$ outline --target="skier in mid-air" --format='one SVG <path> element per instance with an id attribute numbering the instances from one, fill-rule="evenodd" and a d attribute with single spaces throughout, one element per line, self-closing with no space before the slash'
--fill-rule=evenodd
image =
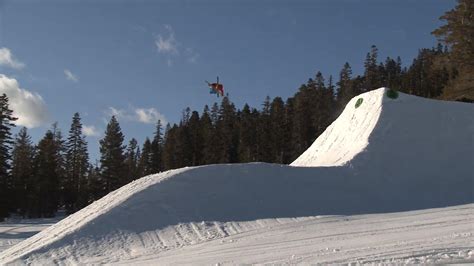
<path id="1" fill-rule="evenodd" d="M 205 81 L 208 85 L 210 89 L 210 94 L 217 94 L 217 97 L 222 96 L 223 98 L 224 94 L 224 88 L 223 84 L 220 84 L 219 81 L 219 77 L 217 77 L 217 82 L 215 83 L 210 83 L 207 81 Z"/>

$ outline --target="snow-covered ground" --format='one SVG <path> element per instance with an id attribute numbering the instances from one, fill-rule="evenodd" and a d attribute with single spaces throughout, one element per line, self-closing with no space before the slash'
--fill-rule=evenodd
<path id="1" fill-rule="evenodd" d="M 474 263 L 474 204 L 453 207 L 396 213 L 347 216 L 310 217 L 302 219 L 281 220 L 277 219 L 252 222 L 258 224 L 255 229 L 202 243 L 168 250 L 157 254 L 152 254 L 123 261 L 121 263 L 134 265 L 147 264 L 169 265 L 174 264 L 190 264 L 209 265 L 242 263 L 246 264 L 263 263 L 289 264 L 302 263 L 306 264 L 313 263 L 333 264 L 344 263 L 389 263 L 404 264 L 469 262 Z M 220 226 L 226 229 L 235 228 L 234 224 Z"/>
<path id="2" fill-rule="evenodd" d="M 118 263 L 132 265 L 150 265 L 191 264 L 210 265 L 244 263 L 275 263 L 280 264 L 311 263 L 372 263 L 377 262 L 402 264 L 439 263 L 474 263 L 474 204 L 451 207 L 397 213 L 343 216 L 325 216 L 267 219 L 248 222 L 206 223 L 197 223 L 183 224 L 158 235 L 148 234 L 146 242 L 158 244 L 161 238 L 176 243 L 163 247 L 162 252 L 145 252 L 139 256 L 131 254 L 120 258 L 108 258 L 99 262 Z M 12 221 L 0 224 L 0 251 L 49 226 L 57 220 L 54 219 L 36 219 L 21 221 Z M 204 237 L 197 231 L 206 232 Z M 45 261 L 48 265 L 53 259 Z"/>
<path id="3" fill-rule="evenodd" d="M 56 223 L 61 219 L 58 218 L 46 218 L 42 219 L 9 219 L 4 222 L 0 222 L 0 252 L 32 236 L 46 228 Z"/>
<path id="4" fill-rule="evenodd" d="M 414 262 L 472 260 L 473 239 L 474 178 L 471 167 L 474 155 L 474 104 L 435 101 L 402 94 L 396 100 L 386 97 L 386 88 L 355 96 L 338 119 L 290 166 L 261 163 L 205 166 L 177 169 L 139 179 L 111 193 L 80 211 L 18 244 L 0 253 L 0 264 L 10 263 L 27 264 L 128 263 L 163 264 L 179 262 L 188 263 L 332 262 L 377 261 Z M 362 106 L 355 108 L 355 100 L 363 98 Z"/>

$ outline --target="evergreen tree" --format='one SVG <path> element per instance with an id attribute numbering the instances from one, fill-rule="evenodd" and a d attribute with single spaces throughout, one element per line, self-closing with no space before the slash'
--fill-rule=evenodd
<path id="1" fill-rule="evenodd" d="M 165 166 L 165 169 L 175 169 L 179 167 L 182 163 L 179 159 L 181 156 L 179 153 L 178 141 L 178 133 L 179 129 L 177 125 L 175 124 L 174 123 L 173 127 L 169 126 L 168 124 L 167 129 L 165 132 L 165 141 L 163 161 Z"/>
<path id="2" fill-rule="evenodd" d="M 9 109 L 8 101 L 8 97 L 4 94 L 0 96 L 0 221 L 8 215 L 9 211 L 11 211 L 12 186 L 12 182 L 10 172 L 10 161 L 11 157 L 10 152 L 12 142 L 11 135 L 11 130 L 14 126 L 13 122 L 17 119 L 13 117 L 13 111 Z"/>
<path id="3" fill-rule="evenodd" d="M 379 73 L 377 65 L 377 61 L 378 51 L 377 46 L 373 45 L 372 44 L 370 53 L 367 54 L 366 59 L 364 65 L 365 69 L 364 76 L 365 80 L 364 85 L 364 92 L 376 89 L 381 86 L 381 84 L 379 78 Z"/>
<path id="4" fill-rule="evenodd" d="M 190 118 L 187 126 L 188 130 L 189 143 L 189 147 L 188 147 L 191 158 L 190 157 L 191 162 L 190 166 L 195 166 L 203 164 L 203 153 L 204 143 L 203 128 L 201 128 L 201 121 L 199 115 L 197 111 L 193 111 Z"/>
<path id="5" fill-rule="evenodd" d="M 294 145 L 294 140 L 298 133 L 294 131 L 295 127 L 295 100 L 293 96 L 287 99 L 285 106 L 285 116 L 286 126 L 285 135 L 285 139 L 287 139 L 287 151 L 285 155 L 284 162 L 286 163 L 290 163 L 296 159 L 300 154 Z"/>
<path id="6" fill-rule="evenodd" d="M 343 67 L 339 75 L 339 81 L 337 84 L 338 87 L 337 92 L 337 100 L 339 111 L 339 112 L 343 112 L 342 111 L 345 106 L 355 94 L 352 87 L 351 82 L 352 70 L 350 65 L 346 62 Z"/>
<path id="7" fill-rule="evenodd" d="M 161 121 L 159 120 L 158 120 L 156 125 L 156 129 L 154 133 L 154 137 L 152 142 L 151 143 L 151 172 L 153 173 L 157 173 L 163 171 L 163 165 L 162 161 L 163 153 L 162 155 L 163 145 L 163 138 Z"/>
<path id="8" fill-rule="evenodd" d="M 88 202 L 87 189 L 87 175 L 89 168 L 89 157 L 85 137 L 82 132 L 82 125 L 79 113 L 75 113 L 73 117 L 67 140 L 65 146 L 66 150 L 65 163 L 65 177 L 63 183 L 63 199 L 67 213 L 73 213 L 81 208 L 86 206 Z"/>
<path id="9" fill-rule="evenodd" d="M 440 19 L 446 21 L 446 24 L 433 31 L 432 33 L 451 48 L 451 56 L 454 61 L 462 67 L 474 68 L 474 42 L 473 38 L 474 34 L 474 1 L 470 0 L 459 0 L 455 8 L 445 13 Z"/>
<path id="10" fill-rule="evenodd" d="M 37 147 L 37 152 L 34 161 L 34 185 L 33 200 L 29 203 L 28 210 L 28 215 L 30 218 L 41 217 L 53 217 L 59 208 L 60 200 L 60 183 L 64 173 L 63 162 L 63 151 L 64 149 L 60 131 L 56 128 L 58 127 L 54 123 L 52 129 L 47 131 L 44 137 L 40 141 Z"/>
<path id="11" fill-rule="evenodd" d="M 215 127 L 211 118 L 210 108 L 206 105 L 204 108 L 203 113 L 199 121 L 199 126 L 201 130 L 202 139 L 203 143 L 201 164 L 210 164 L 216 162 L 214 150 L 215 146 L 214 145 Z"/>
<path id="12" fill-rule="evenodd" d="M 447 23 L 432 32 L 438 39 L 446 44 L 450 48 L 445 51 L 446 55 L 439 60 L 438 65 L 438 79 L 443 77 L 448 73 L 450 80 L 444 87 L 442 99 L 455 100 L 470 102 L 474 102 L 474 70 L 474 42 L 473 38 L 474 34 L 474 1 L 470 0 L 459 0 L 455 8 L 445 13 L 445 14 L 439 18 Z M 450 76 L 449 73 L 455 74 Z"/>
<path id="13" fill-rule="evenodd" d="M 217 125 L 219 118 L 219 108 L 217 104 L 218 103 L 214 103 L 210 111 L 206 110 L 201 119 L 201 123 L 204 131 L 205 131 L 204 159 L 205 164 L 214 164 L 219 162 L 219 147 L 218 142 L 219 144 L 220 133 L 217 129 Z"/>
<path id="14" fill-rule="evenodd" d="M 104 183 L 101 177 L 100 173 L 100 169 L 98 165 L 98 162 L 96 162 L 95 165 L 90 164 L 88 171 L 87 178 L 87 195 L 88 203 L 90 203 L 101 198 L 103 194 L 104 188 Z"/>
<path id="15" fill-rule="evenodd" d="M 270 144 L 271 157 L 270 162 L 283 164 L 286 156 L 287 150 L 286 142 L 290 140 L 287 139 L 285 134 L 287 125 L 285 117 L 285 106 L 283 100 L 279 97 L 275 97 L 270 106 L 270 130 L 271 138 L 270 136 L 271 146 Z"/>
<path id="16" fill-rule="evenodd" d="M 151 142 L 148 137 L 147 137 L 143 145 L 143 147 L 141 151 L 140 157 L 138 161 L 138 167 L 137 172 L 138 170 L 138 176 L 141 177 L 149 175 L 153 173 L 152 169 L 151 160 Z"/>
<path id="17" fill-rule="evenodd" d="M 35 150 L 30 136 L 28 135 L 26 127 L 22 127 L 16 136 L 12 153 L 12 174 L 13 186 L 12 191 L 14 195 L 14 205 L 20 215 L 25 217 L 28 209 L 29 203 L 33 200 L 32 196 L 34 192 L 35 183 L 34 182 L 33 167 L 32 163 L 35 155 Z"/>
<path id="18" fill-rule="evenodd" d="M 312 117 L 311 117 L 314 129 L 316 130 L 315 135 L 309 140 L 311 143 L 314 141 L 312 138 L 316 138 L 323 129 L 325 117 L 323 116 L 325 115 L 323 110 L 324 106 L 324 90 L 326 90 L 324 78 L 321 72 L 318 71 L 315 77 L 315 82 L 311 85 L 312 92 L 314 95 L 314 103 L 311 105 L 312 107 L 311 113 Z"/>
<path id="19" fill-rule="evenodd" d="M 314 88 L 314 82 L 311 78 L 307 84 L 301 86 L 299 90 L 294 96 L 292 110 L 293 110 L 292 135 L 291 139 L 293 150 L 293 155 L 297 154 L 299 156 L 312 142 L 311 140 L 315 137 L 316 129 L 315 131 L 313 120 L 313 111 L 318 100 L 317 98 L 316 91 Z"/>
<path id="20" fill-rule="evenodd" d="M 392 89 L 399 90 L 401 89 L 401 76 L 402 72 L 401 65 L 401 60 L 399 56 L 396 61 L 389 57 L 387 57 L 385 62 L 384 69 L 385 70 L 383 74 L 384 74 L 383 80 L 384 80 L 383 86 L 386 86 Z"/>
<path id="21" fill-rule="evenodd" d="M 243 109 L 240 115 L 240 125 L 239 148 L 238 152 L 239 156 L 239 162 L 252 162 L 257 161 L 257 152 L 256 152 L 258 144 L 257 143 L 257 126 L 258 112 L 255 116 L 256 110 L 253 113 L 248 104 L 245 104 Z"/>
<path id="22" fill-rule="evenodd" d="M 234 105 L 226 95 L 222 100 L 219 110 L 219 117 L 216 126 L 216 131 L 217 135 L 214 141 L 217 151 L 217 159 L 219 163 L 232 163 L 237 162 L 238 158 L 238 132 L 236 110 Z"/>
<path id="23" fill-rule="evenodd" d="M 258 116 L 257 131 L 256 130 L 257 136 L 257 143 L 255 143 L 257 148 L 257 161 L 266 162 L 272 162 L 273 157 L 274 153 L 272 150 L 272 144 L 273 146 L 271 135 L 271 120 L 270 113 L 271 105 L 270 98 L 271 97 L 267 96 L 264 101 L 262 105 L 262 110 Z"/>
<path id="24" fill-rule="evenodd" d="M 15 125 L 12 123 L 18 119 L 13 116 L 13 111 L 9 107 L 8 98 L 6 94 L 2 94 L 0 97 L 0 221 L 9 214 L 8 213 L 11 209 L 11 198 L 13 197 L 12 192 L 12 183 L 10 171 L 10 164 L 11 156 L 10 152 L 12 143 L 11 130 Z"/>
<path id="25" fill-rule="evenodd" d="M 136 139 L 132 138 L 129 143 L 125 154 L 125 163 L 127 170 L 127 182 L 130 182 L 140 177 L 138 171 L 139 152 L 138 143 Z"/>
<path id="26" fill-rule="evenodd" d="M 124 152 L 125 146 L 123 145 L 124 137 L 119 124 L 115 116 L 112 116 L 107 126 L 104 138 L 100 142 L 100 151 L 101 155 L 100 162 L 100 173 L 104 183 L 104 189 L 103 193 L 104 195 L 122 186 L 127 183 L 125 164 L 124 163 L 125 159 Z"/>

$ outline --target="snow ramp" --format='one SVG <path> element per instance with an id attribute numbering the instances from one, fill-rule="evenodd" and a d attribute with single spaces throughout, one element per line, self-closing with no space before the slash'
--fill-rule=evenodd
<path id="1" fill-rule="evenodd" d="M 472 162 L 474 155 L 474 105 L 430 100 L 402 94 L 395 99 L 387 97 L 387 89 L 383 88 L 357 96 L 351 100 L 342 114 L 315 142 L 308 150 L 290 166 L 261 163 L 201 166 L 173 170 L 141 178 L 115 191 L 32 237 L 0 253 L 0 264 L 81 264 L 122 263 L 146 256 L 157 256 L 161 253 L 200 243 L 228 237 L 264 227 L 268 228 L 321 215 L 346 215 L 403 211 L 460 205 L 474 202 Z"/>
<path id="2" fill-rule="evenodd" d="M 388 97 L 392 91 L 386 88 L 382 88 L 355 96 L 347 105 L 343 112 L 315 141 L 306 151 L 290 165 L 295 166 L 311 167 L 328 166 L 340 166 L 347 165 L 354 166 L 394 168 L 404 168 L 408 167 L 412 170 L 428 167 L 433 169 L 444 168 L 442 172 L 451 175 L 464 168 L 467 161 L 473 159 L 474 139 L 474 105 L 463 103 L 440 101 L 423 98 L 396 92 L 395 98 Z M 356 108 L 358 101 L 362 103 Z"/>

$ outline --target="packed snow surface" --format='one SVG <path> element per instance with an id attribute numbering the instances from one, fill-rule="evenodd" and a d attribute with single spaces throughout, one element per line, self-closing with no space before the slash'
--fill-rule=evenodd
<path id="1" fill-rule="evenodd" d="M 24 219 L 14 218 L 8 220 L 4 222 L 0 222 L 0 252 L 24 240 L 25 239 L 34 235 L 57 222 L 61 219 L 59 218 L 54 218 L 32 219 Z"/>
<path id="2" fill-rule="evenodd" d="M 468 261 L 472 259 L 473 241 L 473 205 L 474 199 L 472 165 L 474 154 L 474 105 L 430 100 L 402 94 L 396 100 L 386 97 L 386 88 L 355 96 L 338 119 L 290 166 L 261 163 L 207 166 L 177 169 L 141 178 L 111 193 L 78 212 L 18 244 L 0 253 L 0 263 L 36 264 L 117 263 L 217 263 L 316 262 L 385 261 L 389 262 Z M 355 101 L 363 97 L 363 104 L 355 109 Z"/>

